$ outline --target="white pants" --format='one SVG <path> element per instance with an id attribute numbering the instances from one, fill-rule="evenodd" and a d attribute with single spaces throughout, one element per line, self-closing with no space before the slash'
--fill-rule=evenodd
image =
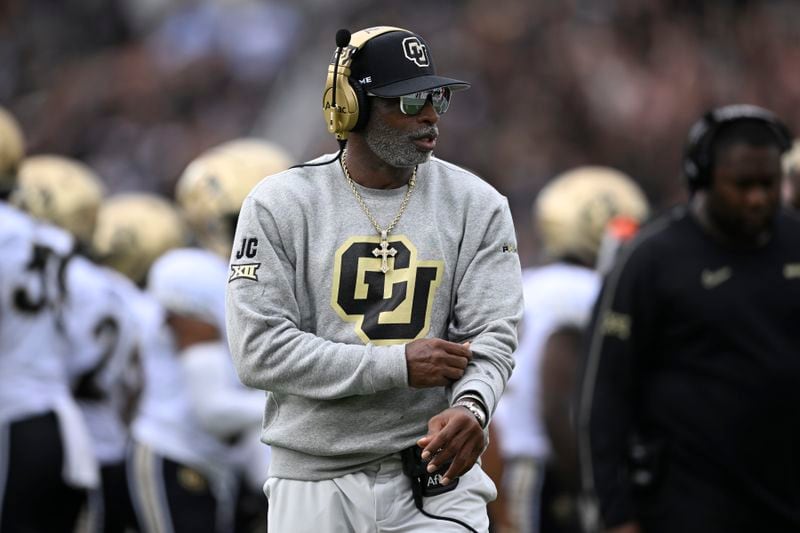
<path id="1" fill-rule="evenodd" d="M 403 473 L 399 458 L 392 457 L 371 469 L 329 480 L 307 481 L 271 478 L 265 483 L 264 490 L 269 502 L 268 531 L 300 533 L 324 533 L 453 532 L 463 533 L 469 530 L 456 523 L 429 518 L 417 510 L 413 501 L 410 479 Z M 487 532 L 489 523 L 485 505 L 497 496 L 495 485 L 477 464 L 461 478 L 455 490 L 440 495 L 423 498 L 423 508 L 427 513 L 460 520 L 480 532 Z"/>

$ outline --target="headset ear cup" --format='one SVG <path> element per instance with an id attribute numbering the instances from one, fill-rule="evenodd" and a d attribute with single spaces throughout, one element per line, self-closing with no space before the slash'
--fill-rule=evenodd
<path id="1" fill-rule="evenodd" d="M 694 147 L 688 158 L 688 165 L 690 172 L 687 172 L 688 184 L 691 191 L 695 191 L 699 189 L 706 188 L 710 183 L 710 155 L 707 151 L 704 145 L 705 139 L 701 139 L 701 144 Z"/>
<path id="2" fill-rule="evenodd" d="M 699 169 L 693 158 L 687 155 L 684 159 L 683 168 L 684 175 L 686 180 L 686 184 L 690 192 L 696 191 L 699 187 L 698 181 Z"/>
<path id="3" fill-rule="evenodd" d="M 353 130 L 358 120 L 359 112 L 359 104 L 357 94 L 346 76 L 340 75 L 337 80 L 338 84 L 337 89 L 337 102 L 343 107 L 342 118 L 341 133 L 347 133 Z"/>
<path id="4" fill-rule="evenodd" d="M 358 103 L 357 96 L 346 75 L 339 73 L 334 77 L 330 68 L 323 96 L 322 112 L 328 125 L 328 131 L 336 135 L 337 139 L 342 140 L 346 139 L 348 132 L 352 131 L 358 119 Z M 334 88 L 336 94 L 334 107 Z"/>
<path id="5" fill-rule="evenodd" d="M 689 191 L 694 192 L 700 189 L 707 187 L 710 182 L 709 169 L 711 163 L 708 144 L 713 135 L 713 130 L 716 124 L 713 113 L 708 111 L 701 119 L 694 124 L 690 130 L 689 138 L 685 152 L 683 165 L 683 169 Z"/>
<path id="6" fill-rule="evenodd" d="M 370 112 L 370 100 L 365 89 L 363 87 L 357 80 L 351 77 L 349 80 L 349 84 L 353 91 L 357 104 L 357 119 L 351 131 L 357 131 L 363 129 L 366 125 L 368 121 Z"/>
<path id="7" fill-rule="evenodd" d="M 697 143 L 693 143 L 686 147 L 683 160 L 683 171 L 687 186 L 690 192 L 694 192 L 703 187 L 703 165 L 699 157 L 700 148 Z"/>

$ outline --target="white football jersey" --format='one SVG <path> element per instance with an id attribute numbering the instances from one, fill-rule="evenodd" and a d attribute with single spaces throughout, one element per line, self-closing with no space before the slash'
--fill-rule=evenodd
<path id="1" fill-rule="evenodd" d="M 57 400 L 69 394 L 64 362 L 68 347 L 61 332 L 59 319 L 65 292 L 63 273 L 73 242 L 69 234 L 59 229 L 36 221 L 24 213 L 0 201 L 0 320 L 0 423 L 45 412 L 53 408 Z"/>
<path id="2" fill-rule="evenodd" d="M 194 344 L 181 351 L 176 350 L 170 329 L 162 320 L 161 345 L 147 354 L 144 361 L 146 373 L 145 393 L 133 430 L 136 440 L 148 445 L 156 452 L 173 460 L 201 469 L 214 480 L 215 490 L 230 488 L 236 470 L 241 467 L 242 452 L 239 446 L 246 434 L 252 439 L 260 427 L 264 403 L 263 392 L 247 389 L 238 381 L 225 340 Z M 153 264 L 148 275 L 147 295 L 176 314 L 192 316 L 216 325 L 224 336 L 224 298 L 228 267 L 225 261 L 210 252 L 199 249 L 177 249 L 166 253 Z M 249 468 L 264 468 L 251 462 Z"/>
<path id="3" fill-rule="evenodd" d="M 236 374 L 227 345 L 222 341 L 195 344 L 183 351 L 180 356 L 193 411 L 202 428 L 222 441 L 229 444 L 226 457 L 231 467 L 241 472 L 255 488 L 260 488 L 267 479 L 270 453 L 269 447 L 260 441 L 260 436 L 265 400 L 265 392 L 245 387 Z"/>
<path id="4" fill-rule="evenodd" d="M 555 263 L 550 265 L 523 270 L 524 311 L 519 346 L 515 353 L 515 368 L 493 418 L 501 434 L 501 446 L 504 457 L 530 457 L 545 459 L 549 455 L 550 447 L 540 412 L 540 368 L 544 344 L 555 330 L 565 325 L 585 326 L 590 318 L 592 308 L 599 292 L 601 280 L 597 271 L 565 263 Z"/>
<path id="5" fill-rule="evenodd" d="M 66 362 L 69 349 L 61 319 L 66 291 L 65 274 L 73 244 L 72 236 L 58 228 L 39 222 L 0 201 L 0 328 L 0 425 L 52 411 L 57 415 L 64 453 L 63 477 L 66 483 L 76 487 L 94 488 L 98 485 L 99 475 L 86 424 L 69 390 Z"/>
<path id="6" fill-rule="evenodd" d="M 102 465 L 122 461 L 125 455 L 128 433 L 122 414 L 136 384 L 137 349 L 139 338 L 138 322 L 130 306 L 141 291 L 125 277 L 107 268 L 99 266 L 83 256 L 75 256 L 67 267 L 67 296 L 64 318 L 65 330 L 71 347 L 67 365 L 73 392 L 84 415 L 92 437 L 96 456 Z"/>
<path id="7" fill-rule="evenodd" d="M 216 437 L 204 429 L 193 411 L 189 388 L 180 359 L 180 355 L 166 321 L 165 312 L 157 302 L 148 296 L 146 305 L 139 305 L 138 313 L 147 313 L 146 322 L 151 332 L 147 343 L 139 348 L 144 371 L 144 386 L 137 413 L 132 425 L 132 434 L 137 441 L 150 447 L 154 452 L 178 462 L 200 468 L 212 475 L 216 475 L 219 467 L 227 462 L 228 448 Z"/>

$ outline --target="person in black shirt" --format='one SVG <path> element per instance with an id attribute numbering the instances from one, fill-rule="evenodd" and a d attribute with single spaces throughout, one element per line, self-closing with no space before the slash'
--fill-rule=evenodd
<path id="1" fill-rule="evenodd" d="M 579 401 L 578 426 L 583 490 L 598 504 L 596 526 L 607 532 L 728 533 L 766 531 L 776 533 L 800 531 L 800 315 L 800 218 L 780 206 L 781 154 L 789 148 L 791 135 L 771 112 L 752 106 L 737 105 L 713 109 L 691 128 L 684 164 L 691 200 L 645 227 L 621 256 L 614 271 L 606 279 L 594 312 Z"/>

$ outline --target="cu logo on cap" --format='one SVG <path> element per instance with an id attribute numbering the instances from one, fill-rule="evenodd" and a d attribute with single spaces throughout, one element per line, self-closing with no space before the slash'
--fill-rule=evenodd
<path id="1" fill-rule="evenodd" d="M 420 67 L 425 67 L 429 66 L 429 60 L 426 46 L 421 43 L 417 37 L 408 37 L 403 40 L 403 46 L 405 57 Z"/>

